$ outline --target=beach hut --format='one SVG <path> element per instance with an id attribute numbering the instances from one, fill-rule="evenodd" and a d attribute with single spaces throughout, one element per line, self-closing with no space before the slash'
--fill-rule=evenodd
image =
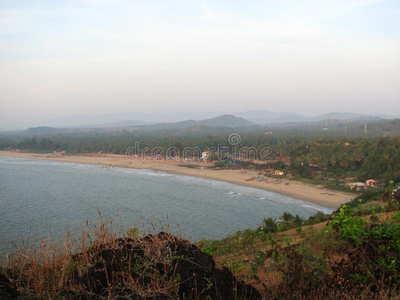
<path id="1" fill-rule="evenodd" d="M 365 186 L 368 188 L 374 188 L 376 184 L 376 181 L 372 179 L 370 179 L 366 181 Z"/>
<path id="2" fill-rule="evenodd" d="M 209 152 L 208 151 L 204 151 L 203 153 L 202 151 L 202 158 L 200 159 L 204 160 L 208 160 L 209 156 Z"/>
<path id="3" fill-rule="evenodd" d="M 354 183 L 350 183 L 345 186 L 347 186 L 352 189 L 354 189 L 358 191 L 364 190 L 365 186 L 366 185 L 362 182 L 356 182 Z"/>

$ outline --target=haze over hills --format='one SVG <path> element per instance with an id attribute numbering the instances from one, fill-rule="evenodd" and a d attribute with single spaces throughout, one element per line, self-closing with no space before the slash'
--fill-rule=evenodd
<path id="1" fill-rule="evenodd" d="M 274 112 L 266 111 L 248 111 L 248 112 L 233 114 L 246 119 L 257 124 L 263 125 L 279 123 L 292 123 L 311 122 L 315 122 L 327 120 L 355 120 L 376 121 L 384 119 L 393 119 L 397 117 L 385 115 L 384 116 L 378 115 L 367 115 L 355 113 L 347 112 L 343 113 L 339 112 L 331 112 L 316 116 L 305 116 L 297 113 L 289 112 L 278 113 Z"/>
<path id="2" fill-rule="evenodd" d="M 388 120 L 383 118 L 351 114 L 341 115 L 339 113 L 338 117 L 355 117 L 351 119 L 315 118 L 311 121 L 290 122 L 259 124 L 231 115 L 223 115 L 218 117 L 202 120 L 188 120 L 171 123 L 162 123 L 146 125 L 136 125 L 130 126 L 131 122 L 120 122 L 121 126 L 117 126 L 91 127 L 57 128 L 44 126 L 36 127 L 32 127 L 24 131 L 20 131 L 20 135 L 35 136 L 53 136 L 59 134 L 85 135 L 89 134 L 102 135 L 115 135 L 126 134 L 130 132 L 139 134 L 152 136 L 160 134 L 164 136 L 175 135 L 180 134 L 191 135 L 195 132 L 201 135 L 236 131 L 241 133 L 250 132 L 262 132 L 277 135 L 296 135 L 331 136 L 366 137 L 365 129 L 367 124 L 368 128 L 368 136 L 373 137 L 386 136 L 390 135 L 397 136 L 400 134 L 400 119 L 392 119 Z M 326 114 L 329 116 L 335 116 L 335 114 Z M 286 118 L 291 118 L 287 114 Z"/>
<path id="3" fill-rule="evenodd" d="M 275 112 L 259 110 L 241 112 L 227 114 L 219 112 L 182 112 L 167 114 L 153 113 L 155 114 L 133 113 L 110 114 L 95 116 L 73 116 L 66 118 L 57 118 L 24 124 L 15 124 L 3 129 L 23 130 L 28 128 L 35 127 L 74 128 L 108 128 L 137 127 L 150 129 L 161 128 L 181 129 L 193 126 L 224 127 L 230 128 L 260 125 L 273 125 L 271 124 L 286 126 L 289 124 L 306 123 L 336 120 L 345 120 L 354 121 L 373 122 L 385 119 L 395 119 L 395 116 L 383 115 L 366 115 L 355 113 L 332 112 L 316 116 L 305 116 L 297 113 L 289 112 Z"/>
<path id="4" fill-rule="evenodd" d="M 159 130 L 161 129 L 166 130 L 187 129 L 193 127 L 209 127 L 216 128 L 214 127 L 233 128 L 254 126 L 258 125 L 242 118 L 231 115 L 222 115 L 217 117 L 209 119 L 201 120 L 188 120 L 179 122 L 171 123 L 165 123 L 146 126 L 145 125 L 144 129 L 151 130 Z"/>
<path id="5" fill-rule="evenodd" d="M 198 123 L 196 124 L 200 126 L 221 127 L 227 127 L 231 128 L 240 127 L 246 127 L 255 125 L 255 124 L 243 118 L 237 116 L 231 115 L 223 115 L 218 117 L 206 120 L 196 122 Z"/>
<path id="6" fill-rule="evenodd" d="M 135 112 L 113 113 L 97 115 L 77 115 L 60 118 L 54 118 L 23 123 L 12 123 L 8 124 L 7 128 L 2 128 L 8 130 L 22 130 L 31 127 L 37 127 L 44 126 L 62 128 L 92 128 L 128 126 L 134 126 L 164 123 L 171 123 L 189 120 L 202 120 L 217 117 L 226 113 L 224 112 L 209 112 L 187 112 L 165 113 L 139 113 Z"/>
<path id="7" fill-rule="evenodd" d="M 103 128 L 114 127 L 120 127 L 135 126 L 139 126 L 150 125 L 151 123 L 138 120 L 125 120 L 123 121 L 118 121 L 105 124 L 93 124 L 78 126 L 79 127 L 94 128 L 98 128 L 105 127 Z"/>

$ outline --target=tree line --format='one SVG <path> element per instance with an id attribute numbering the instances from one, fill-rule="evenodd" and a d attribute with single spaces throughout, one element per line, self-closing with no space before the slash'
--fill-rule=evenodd
<path id="1" fill-rule="evenodd" d="M 273 151 L 270 157 L 274 167 L 282 170 L 286 169 L 296 176 L 307 178 L 312 176 L 312 165 L 320 168 L 323 173 L 330 177 L 341 178 L 348 176 L 353 176 L 360 180 L 371 178 L 400 182 L 400 137 L 362 138 L 319 138 L 303 136 L 285 136 L 267 135 L 263 132 L 251 132 L 241 133 L 240 144 L 234 145 L 228 144 L 228 133 L 222 132 L 211 134 L 198 134 L 194 133 L 186 134 L 144 134 L 132 132 L 126 132 L 119 134 L 59 134 L 43 136 L 4 135 L 0 137 L 0 150 L 15 149 L 30 151 L 38 150 L 51 151 L 66 151 L 70 153 L 96 153 L 100 151 L 104 153 L 125 154 L 127 149 L 135 146 L 135 141 L 140 146 L 139 151 L 145 147 L 152 149 L 158 147 L 165 154 L 169 148 L 175 147 L 181 154 L 186 147 L 196 147 L 203 151 L 220 146 L 227 147 L 231 153 L 232 148 L 252 147 L 259 153 L 266 147 L 270 147 Z"/>

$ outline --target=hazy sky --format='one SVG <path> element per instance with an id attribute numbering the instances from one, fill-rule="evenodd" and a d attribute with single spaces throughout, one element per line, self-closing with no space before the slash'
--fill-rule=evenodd
<path id="1" fill-rule="evenodd" d="M 400 0 L 277 0 L 179 1 L 159 0 L 125 1 L 121 0 L 31 1 L 0 1 L 0 126 L 10 123 L 63 116 L 111 113 L 128 111 L 149 112 L 202 111 L 240 111 L 261 109 L 275 111 L 293 111 L 312 115 L 331 111 L 400 114 Z"/>

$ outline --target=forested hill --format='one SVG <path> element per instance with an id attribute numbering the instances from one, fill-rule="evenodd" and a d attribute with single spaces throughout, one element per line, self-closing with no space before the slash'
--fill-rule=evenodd
<path id="1" fill-rule="evenodd" d="M 206 131 L 215 130 L 216 127 L 221 129 L 226 128 L 244 128 L 257 125 L 242 118 L 236 117 L 232 115 L 223 115 L 218 117 L 209 119 L 196 121 L 197 120 L 190 120 L 172 123 L 166 123 L 158 124 L 136 127 L 135 130 L 147 131 L 153 131 L 164 130 L 162 131 L 171 130 L 177 131 L 193 130 L 193 128 L 198 127 L 196 130 L 201 130 Z"/>
<path id="2" fill-rule="evenodd" d="M 40 136 L 46 136 L 56 134 L 61 134 L 80 135 L 84 134 L 117 135 L 123 135 L 129 132 L 134 132 L 149 135 L 156 135 L 162 132 L 162 136 L 191 135 L 195 134 L 200 135 L 219 134 L 229 132 L 234 128 L 235 132 L 248 133 L 273 134 L 277 136 L 298 136 L 318 138 L 372 138 L 388 136 L 400 136 L 400 119 L 386 120 L 379 120 L 368 118 L 344 119 L 328 119 L 310 122 L 296 122 L 296 117 L 284 123 L 276 123 L 265 125 L 258 125 L 245 119 L 229 115 L 224 115 L 215 118 L 204 120 L 189 120 L 172 123 L 166 123 L 146 125 L 122 126 L 124 124 L 129 124 L 128 121 L 121 123 L 121 126 L 98 127 L 98 128 L 89 127 L 73 128 L 56 128 L 44 126 L 30 128 L 24 131 L 4 132 L 0 132 L 0 136 L 31 136 L 35 135 Z"/>

